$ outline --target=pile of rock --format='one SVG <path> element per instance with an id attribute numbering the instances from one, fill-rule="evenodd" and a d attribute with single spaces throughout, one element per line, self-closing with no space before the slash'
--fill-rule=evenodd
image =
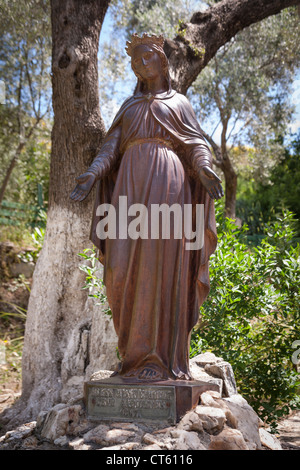
<path id="1" fill-rule="evenodd" d="M 219 392 L 213 391 L 208 391 L 201 394 L 199 405 L 194 409 L 185 414 L 176 425 L 167 427 L 157 424 L 147 424 L 123 422 L 92 422 L 87 418 L 84 405 L 81 400 L 65 404 L 58 404 L 50 410 L 40 413 L 37 420 L 26 424 L 13 431 L 7 432 L 0 440 L 0 449 L 34 449 L 46 443 L 63 449 L 76 450 L 173 450 L 258 450 L 263 449 L 282 450 L 279 441 L 264 429 L 258 416 L 253 409 L 242 396 L 237 393 L 234 377 L 230 364 L 211 354 L 207 354 L 198 356 L 191 361 L 191 368 L 196 379 L 218 380 L 221 388 Z"/>

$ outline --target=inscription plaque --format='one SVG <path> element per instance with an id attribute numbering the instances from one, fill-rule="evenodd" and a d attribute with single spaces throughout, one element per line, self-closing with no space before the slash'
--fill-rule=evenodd
<path id="1" fill-rule="evenodd" d="M 85 398 L 89 418 L 102 420 L 143 421 L 155 421 L 166 422 L 173 425 L 176 421 L 176 407 L 175 386 L 129 385 L 131 387 L 113 384 L 97 383 L 90 385 L 86 382 Z"/>
<path id="2" fill-rule="evenodd" d="M 175 424 L 183 417 L 185 413 L 198 405 L 201 393 L 208 390 L 213 390 L 222 393 L 222 388 L 219 383 L 213 383 L 206 381 L 187 381 L 179 380 L 154 382 L 151 384 L 133 382 L 125 380 L 118 376 L 93 379 L 84 383 L 84 399 L 88 418 L 95 420 L 126 421 L 131 422 L 138 421 L 142 422 L 153 421 L 171 424 Z"/>

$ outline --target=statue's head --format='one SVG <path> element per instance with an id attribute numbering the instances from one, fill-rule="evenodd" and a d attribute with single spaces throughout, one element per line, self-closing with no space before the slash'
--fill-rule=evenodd
<path id="1" fill-rule="evenodd" d="M 138 83 L 135 92 L 142 91 L 143 89 L 143 83 L 147 78 L 151 78 L 157 73 L 162 74 L 165 79 L 166 85 L 166 91 L 171 89 L 171 82 L 169 72 L 169 67 L 168 60 L 163 50 L 164 40 L 163 36 L 148 35 L 146 32 L 140 37 L 136 34 L 132 34 L 131 42 L 127 41 L 126 46 L 127 44 L 126 51 L 131 58 L 131 65 L 134 72 L 138 79 Z M 147 67 L 143 66 L 147 63 Z"/>

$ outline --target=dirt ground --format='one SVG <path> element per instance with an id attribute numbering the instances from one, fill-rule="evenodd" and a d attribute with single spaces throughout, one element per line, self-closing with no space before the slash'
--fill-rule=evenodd
<path id="1" fill-rule="evenodd" d="M 279 423 L 278 430 L 278 435 L 281 445 L 284 450 L 300 450 L 300 410 L 296 410 L 290 414 L 290 416 L 284 419 Z"/>

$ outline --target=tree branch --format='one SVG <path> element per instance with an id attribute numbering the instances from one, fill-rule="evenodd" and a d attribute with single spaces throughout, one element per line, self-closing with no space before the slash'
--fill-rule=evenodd
<path id="1" fill-rule="evenodd" d="M 165 42 L 165 52 L 169 59 L 170 67 L 170 72 L 174 88 L 184 94 L 202 70 L 215 55 L 220 47 L 224 45 L 240 31 L 251 25 L 260 21 L 272 15 L 278 14 L 282 10 L 289 7 L 300 5 L 300 0 L 224 0 L 209 8 L 204 12 L 195 12 L 189 23 L 181 25 L 181 30 L 174 40 L 167 39 Z"/>

